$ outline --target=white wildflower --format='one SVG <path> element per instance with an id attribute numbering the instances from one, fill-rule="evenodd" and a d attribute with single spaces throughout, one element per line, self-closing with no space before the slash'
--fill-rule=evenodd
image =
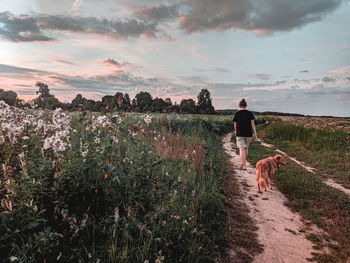
<path id="1" fill-rule="evenodd" d="M 115 209 L 114 218 L 114 222 L 117 223 L 119 219 L 119 209 L 117 206 Z"/>
<path id="2" fill-rule="evenodd" d="M 148 126 L 152 121 L 152 118 L 148 115 L 147 114 L 145 118 L 144 119 L 144 120 Z"/>
<path id="3" fill-rule="evenodd" d="M 18 258 L 14 256 L 12 256 L 9 258 L 11 262 L 19 261 L 18 260 Z"/>
<path id="4" fill-rule="evenodd" d="M 82 156 L 85 157 L 86 157 L 86 156 L 88 153 L 88 148 L 86 151 L 82 152 Z"/>

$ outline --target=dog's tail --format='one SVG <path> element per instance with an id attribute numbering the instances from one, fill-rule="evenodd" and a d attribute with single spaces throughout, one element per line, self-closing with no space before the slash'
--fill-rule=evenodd
<path id="1" fill-rule="evenodd" d="M 258 185 L 259 191 L 266 191 L 267 189 L 266 183 L 264 179 L 261 177 L 258 181 Z"/>
<path id="2" fill-rule="evenodd" d="M 259 163 L 257 163 L 256 168 L 256 179 L 258 186 L 258 190 L 261 191 L 265 191 L 267 190 L 266 185 L 266 183 L 263 177 L 263 168 L 261 164 Z"/>

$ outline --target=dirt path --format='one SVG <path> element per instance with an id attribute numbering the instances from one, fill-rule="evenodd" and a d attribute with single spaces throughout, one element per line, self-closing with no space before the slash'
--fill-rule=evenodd
<path id="1" fill-rule="evenodd" d="M 236 173 L 235 175 L 242 186 L 243 197 L 243 201 L 249 208 L 251 217 L 256 221 L 258 238 L 260 243 L 264 245 L 264 251 L 255 257 L 254 262 L 258 263 L 265 262 L 291 263 L 300 262 L 308 262 L 306 258 L 312 258 L 311 253 L 313 250 L 311 241 L 307 240 L 303 234 L 299 232 L 304 226 L 299 215 L 291 212 L 284 204 L 286 200 L 282 193 L 277 190 L 270 191 L 258 194 L 255 176 L 255 168 L 247 163 L 247 171 L 239 170 L 240 164 L 240 159 L 234 149 L 234 144 L 230 142 L 232 134 L 230 133 L 223 137 L 223 146 L 226 152 L 230 157 L 230 161 L 235 168 Z"/>
<path id="2" fill-rule="evenodd" d="M 274 145 L 266 143 L 260 140 L 259 139 L 260 144 L 268 148 L 272 148 L 276 150 L 278 152 L 291 160 L 297 164 L 313 174 L 315 174 L 317 170 L 317 169 L 314 168 L 307 165 L 300 161 L 299 161 L 295 158 L 290 156 L 286 153 L 276 148 Z M 343 192 L 349 196 L 350 198 L 350 189 L 345 188 L 340 184 L 336 183 L 333 179 L 329 178 L 327 180 L 323 180 L 323 184 L 324 183 Z"/>

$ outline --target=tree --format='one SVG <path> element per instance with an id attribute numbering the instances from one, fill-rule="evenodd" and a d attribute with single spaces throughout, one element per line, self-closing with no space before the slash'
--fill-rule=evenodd
<path id="1" fill-rule="evenodd" d="M 183 99 L 180 104 L 180 112 L 183 113 L 188 113 L 195 114 L 196 112 L 196 108 L 195 103 L 193 99 Z"/>
<path id="2" fill-rule="evenodd" d="M 53 110 L 60 107 L 61 108 L 63 107 L 62 103 L 56 98 L 53 96 L 51 97 L 47 97 L 43 98 L 42 102 L 41 103 L 40 107 L 51 110 Z"/>
<path id="3" fill-rule="evenodd" d="M 167 106 L 166 111 L 166 113 L 180 113 L 180 106 L 175 104 L 173 105 Z"/>
<path id="4" fill-rule="evenodd" d="M 123 97 L 123 101 L 122 110 L 127 111 L 131 111 L 132 107 L 132 106 L 130 102 L 131 101 L 128 93 L 125 93 Z"/>
<path id="5" fill-rule="evenodd" d="M 96 102 L 93 100 L 90 99 L 86 101 L 85 106 L 85 110 L 92 111 L 97 111 L 96 106 Z"/>
<path id="6" fill-rule="evenodd" d="M 11 91 L 5 91 L 1 89 L 0 90 L 0 100 L 2 100 L 9 105 L 12 106 L 16 103 L 17 95 L 15 92 Z"/>
<path id="7" fill-rule="evenodd" d="M 77 109 L 81 106 L 86 104 L 87 100 L 87 99 L 82 96 L 81 94 L 77 94 L 75 98 L 72 100 L 71 105 L 73 109 Z"/>
<path id="8" fill-rule="evenodd" d="M 169 106 L 173 105 L 172 104 L 171 98 L 165 98 L 165 103 Z"/>
<path id="9" fill-rule="evenodd" d="M 150 93 L 146 92 L 140 92 L 135 96 L 135 100 L 136 106 L 137 107 L 139 108 L 140 112 L 144 112 L 150 110 L 152 103 L 152 97 Z"/>
<path id="10" fill-rule="evenodd" d="M 39 97 L 42 98 L 50 97 L 54 97 L 54 95 L 50 94 L 50 89 L 49 91 L 48 85 L 42 82 L 38 81 L 35 85 L 36 86 L 40 89 L 37 91 L 36 90 L 36 94 L 39 94 Z"/>
<path id="11" fill-rule="evenodd" d="M 108 112 L 109 111 L 113 111 L 116 106 L 117 106 L 117 102 L 115 97 L 110 95 L 105 95 L 107 96 L 102 97 L 102 103 Z"/>
<path id="12" fill-rule="evenodd" d="M 129 106 L 130 104 L 130 98 L 128 94 L 129 93 L 125 93 L 123 99 L 124 97 L 124 103 Z"/>
<path id="13" fill-rule="evenodd" d="M 55 109 L 63 106 L 61 102 L 52 94 L 50 94 L 50 90 L 48 87 L 48 85 L 42 82 L 38 81 L 35 85 L 36 86 L 40 89 L 37 92 L 36 90 L 36 94 L 39 94 L 38 98 L 35 100 L 38 106 L 42 108 L 51 109 Z"/>
<path id="14" fill-rule="evenodd" d="M 197 97 L 198 101 L 197 108 L 197 112 L 201 114 L 211 114 L 215 113 L 214 107 L 212 105 L 212 101 L 210 93 L 207 89 L 202 89 L 198 96 Z"/>
<path id="15" fill-rule="evenodd" d="M 164 112 L 167 106 L 166 102 L 161 98 L 155 98 L 152 103 L 151 107 L 151 111 L 154 112 Z"/>

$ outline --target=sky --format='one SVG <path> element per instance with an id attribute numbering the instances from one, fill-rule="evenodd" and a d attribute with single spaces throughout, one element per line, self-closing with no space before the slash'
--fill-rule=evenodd
<path id="1" fill-rule="evenodd" d="M 128 93 L 132 99 L 140 91 L 148 91 L 154 97 L 169 98 L 180 103 L 181 99 L 195 99 L 202 88 L 209 89 L 215 109 L 235 109 L 242 98 L 246 99 L 249 110 L 289 112 L 311 115 L 326 115 L 350 117 L 350 0 L 315 0 L 301 1 L 279 0 L 169 0 L 160 1 L 150 0 L 1 0 L 0 11 L 0 89 L 15 91 L 21 99 L 29 100 L 37 97 L 35 83 L 39 81 L 45 82 L 56 97 L 62 101 L 69 102 L 79 93 L 88 98 L 97 100 L 106 95 L 113 95 L 118 92 Z"/>

